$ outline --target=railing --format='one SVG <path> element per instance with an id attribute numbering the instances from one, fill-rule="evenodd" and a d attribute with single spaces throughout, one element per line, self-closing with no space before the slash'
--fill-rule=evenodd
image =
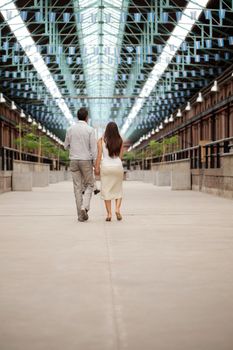
<path id="1" fill-rule="evenodd" d="M 153 158 L 153 163 L 162 162 L 167 162 L 190 159 L 190 167 L 193 169 L 200 168 L 201 166 L 201 146 L 194 146 L 196 147 L 192 147 L 185 149 L 176 151 L 172 153 L 165 154 L 162 156 L 158 156 L 160 157 Z"/>
<path id="2" fill-rule="evenodd" d="M 18 150 L 6 147 L 1 147 L 0 150 L 0 170 L 6 171 L 10 171 L 13 170 L 13 164 L 14 160 L 20 160 L 29 162 L 49 164 L 51 170 L 57 169 L 58 170 L 59 169 L 59 165 L 66 165 L 62 163 L 64 162 L 58 162 L 58 160 L 53 161 L 55 160 L 49 158 L 43 157 L 39 157 L 38 155 L 24 152 L 21 152 Z"/>
<path id="3" fill-rule="evenodd" d="M 211 168 L 221 168 L 221 156 L 224 154 L 230 153 L 233 148 L 233 137 L 229 137 L 231 138 L 227 138 L 209 143 L 205 145 L 205 167 L 206 169 Z"/>
<path id="4" fill-rule="evenodd" d="M 150 157 L 143 159 L 136 159 L 135 161 L 131 162 L 131 165 L 139 165 L 143 169 L 150 169 L 152 164 L 156 164 L 162 162 L 169 162 L 181 160 L 190 160 L 190 165 L 191 169 L 197 169 L 202 167 L 201 158 L 201 146 L 194 146 L 196 147 L 192 147 L 185 149 L 176 151 L 172 153 L 168 153 L 158 156 L 154 157 Z"/>
<path id="5" fill-rule="evenodd" d="M 223 155 L 231 152 L 231 149 L 233 152 L 233 137 L 231 137 L 208 143 L 203 146 L 200 145 L 177 151 L 154 157 L 149 157 L 142 159 L 137 159 L 132 162 L 131 160 L 131 165 L 139 165 L 141 169 L 150 169 L 152 164 L 163 162 L 169 162 L 181 160 L 190 160 L 190 169 L 200 169 L 203 167 L 207 169 L 210 168 L 221 168 L 221 160 Z"/>

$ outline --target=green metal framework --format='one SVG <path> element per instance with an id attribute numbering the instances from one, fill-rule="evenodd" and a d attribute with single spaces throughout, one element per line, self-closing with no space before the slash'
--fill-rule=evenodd
<path id="1" fill-rule="evenodd" d="M 101 132 L 108 120 L 114 120 L 122 127 L 147 79 L 188 2 L 184 0 L 66 0 L 18 0 L 14 2 L 20 12 L 21 16 L 68 107 L 74 117 L 79 106 L 88 106 L 92 123 Z M 157 126 L 178 109 L 183 107 L 189 100 L 233 63 L 233 0 L 210 0 L 181 47 L 145 102 L 125 136 L 133 142 L 137 140 L 144 134 Z M 0 91 L 57 136 L 64 138 L 65 130 L 70 124 L 58 108 L 56 99 L 47 91 L 40 76 L 26 56 L 7 23 L 0 14 Z"/>

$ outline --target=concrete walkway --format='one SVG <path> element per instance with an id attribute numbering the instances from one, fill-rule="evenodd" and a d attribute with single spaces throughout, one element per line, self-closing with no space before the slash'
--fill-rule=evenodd
<path id="1" fill-rule="evenodd" d="M 195 192 L 173 192 L 166 188 L 158 188 L 148 184 L 134 182 L 125 184 L 124 221 L 105 223 L 103 206 L 100 198 L 94 198 L 90 221 L 86 223 L 78 223 L 75 217 L 74 201 L 71 182 L 67 182 L 26 193 L 7 193 L 0 196 L 0 350 L 9 350 L 233 350 L 233 201 Z"/>

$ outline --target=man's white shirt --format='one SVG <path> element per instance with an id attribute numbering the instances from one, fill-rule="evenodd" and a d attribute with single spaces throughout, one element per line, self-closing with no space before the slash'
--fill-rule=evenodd
<path id="1" fill-rule="evenodd" d="M 70 156 L 70 160 L 95 160 L 97 156 L 97 144 L 95 134 L 95 130 L 84 121 L 79 121 L 74 125 L 67 130 L 65 142 L 65 148 L 69 150 Z"/>

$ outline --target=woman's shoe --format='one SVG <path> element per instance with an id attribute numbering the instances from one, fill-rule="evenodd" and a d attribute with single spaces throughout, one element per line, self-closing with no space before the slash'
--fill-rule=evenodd
<path id="1" fill-rule="evenodd" d="M 120 213 L 116 212 L 116 216 L 118 221 L 121 221 L 122 219 L 122 215 Z"/>
<path id="2" fill-rule="evenodd" d="M 106 220 L 108 222 L 112 221 L 111 220 L 111 217 L 107 217 Z"/>

